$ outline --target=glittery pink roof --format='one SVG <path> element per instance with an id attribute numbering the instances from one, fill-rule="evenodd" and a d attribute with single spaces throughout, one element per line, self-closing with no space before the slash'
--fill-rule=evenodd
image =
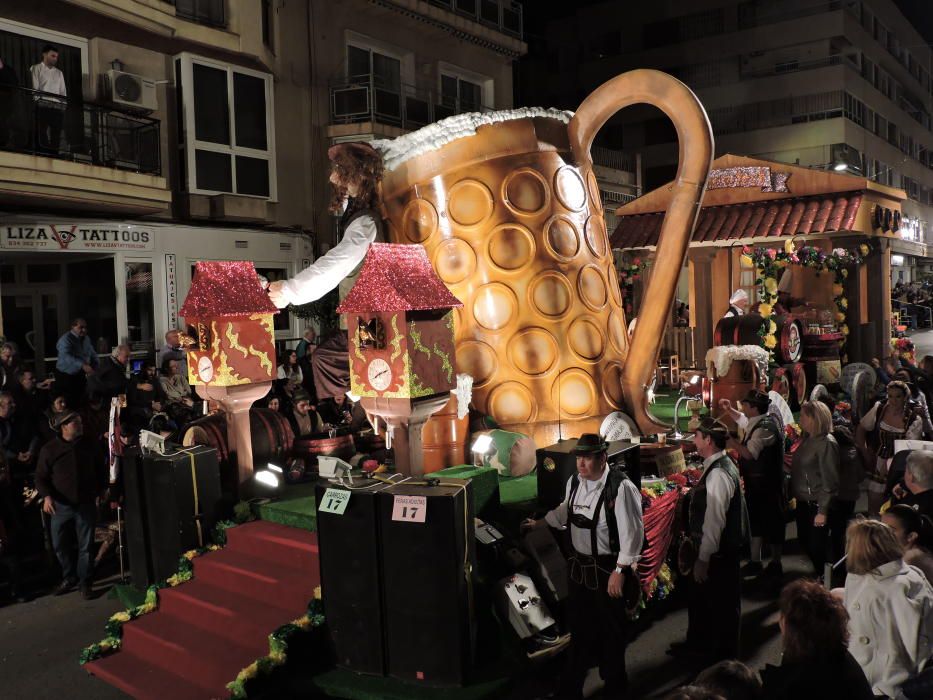
<path id="1" fill-rule="evenodd" d="M 263 289 L 252 262 L 246 261 L 209 261 L 196 263 L 194 278 L 191 287 L 179 313 L 184 318 L 191 318 L 223 316 L 240 316 L 258 313 L 276 313 L 277 309 Z"/>
<path id="2" fill-rule="evenodd" d="M 340 314 L 350 312 L 361 313 L 437 309 L 461 307 L 463 303 L 454 297 L 437 275 L 431 265 L 423 245 L 413 245 L 373 243 L 368 251 L 360 274 L 354 286 L 337 310 Z"/>

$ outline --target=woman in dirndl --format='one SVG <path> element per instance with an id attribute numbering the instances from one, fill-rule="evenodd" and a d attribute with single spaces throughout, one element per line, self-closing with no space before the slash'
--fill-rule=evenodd
<path id="1" fill-rule="evenodd" d="M 923 432 L 923 421 L 916 404 L 909 400 L 909 387 L 902 381 L 896 380 L 887 384 L 887 395 L 885 399 L 876 403 L 861 419 L 856 432 L 856 443 L 862 456 L 868 478 L 868 507 L 870 515 L 877 515 L 883 503 L 886 483 L 890 464 L 895 452 L 895 440 L 920 440 Z"/>

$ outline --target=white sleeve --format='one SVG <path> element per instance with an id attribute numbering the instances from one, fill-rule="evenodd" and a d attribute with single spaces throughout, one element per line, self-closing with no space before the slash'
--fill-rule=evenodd
<path id="1" fill-rule="evenodd" d="M 367 215 L 355 219 L 347 228 L 341 242 L 303 271 L 283 283 L 284 306 L 291 304 L 300 305 L 317 300 L 339 285 L 342 280 L 353 271 L 364 258 L 378 231 L 376 223 L 372 217 Z"/>
<path id="2" fill-rule="evenodd" d="M 867 431 L 872 431 L 876 427 L 878 408 L 880 404 L 876 402 L 870 410 L 864 415 L 860 421 L 860 426 Z"/>
<path id="3" fill-rule="evenodd" d="M 619 553 L 617 561 L 618 566 L 628 566 L 640 560 L 644 539 L 644 528 L 643 524 L 641 495 L 639 491 L 631 481 L 625 479 L 616 498 L 614 507 L 619 537 Z"/>
<path id="4" fill-rule="evenodd" d="M 63 72 L 59 70 L 56 75 L 57 81 L 56 81 L 59 92 L 57 93 L 65 98 L 67 95 L 67 91 L 66 84 L 64 78 Z"/>
<path id="5" fill-rule="evenodd" d="M 568 521 L 568 503 L 570 496 L 572 477 L 568 479 L 565 490 L 565 498 L 558 506 L 546 514 L 545 520 L 549 526 L 558 529 L 564 529 Z"/>
<path id="6" fill-rule="evenodd" d="M 734 493 L 734 483 L 722 469 L 717 468 L 708 476 L 706 481 L 707 499 L 706 509 L 702 532 L 702 537 L 698 556 L 700 560 L 708 562 L 713 554 L 718 551 L 722 532 L 725 526 L 727 509 Z"/>
<path id="7" fill-rule="evenodd" d="M 30 72 L 32 87 L 33 90 L 40 90 L 39 83 L 39 72 L 38 70 L 39 64 L 35 64 L 30 68 Z"/>
<path id="8" fill-rule="evenodd" d="M 286 379 L 286 375 L 285 370 L 283 366 L 279 365 L 279 366 L 277 370 L 277 378 L 278 380 L 282 380 Z"/>

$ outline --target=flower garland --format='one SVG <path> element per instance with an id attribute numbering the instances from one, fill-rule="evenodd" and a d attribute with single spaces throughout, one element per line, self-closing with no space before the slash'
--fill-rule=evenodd
<path id="1" fill-rule="evenodd" d="M 904 337 L 900 338 L 893 338 L 889 341 L 893 353 L 897 355 L 900 359 L 905 361 L 912 365 L 916 365 L 915 350 L 915 346 L 909 338 Z"/>
<path id="2" fill-rule="evenodd" d="M 777 326 L 774 320 L 774 306 L 778 298 L 777 272 L 791 264 L 802 265 L 820 272 L 828 271 L 833 273 L 833 294 L 836 310 L 834 317 L 843 336 L 843 347 L 850 330 L 845 322 L 848 306 L 844 285 L 849 273 L 848 267 L 861 264 L 872 248 L 866 243 L 860 243 L 856 252 L 837 247 L 828 253 L 814 246 L 802 246 L 797 248 L 792 240 L 786 240 L 783 250 L 743 247 L 741 262 L 748 267 L 754 265 L 758 273 L 756 281 L 759 287 L 759 302 L 758 313 L 765 319 L 758 333 L 763 345 L 772 355 L 777 343 L 776 333 Z"/>
<path id="3" fill-rule="evenodd" d="M 204 554 L 220 550 L 226 543 L 226 530 L 239 524 L 232 521 L 223 521 L 216 524 L 213 533 L 214 544 L 185 552 L 179 560 L 178 572 L 164 581 L 153 584 L 148 587 L 142 604 L 126 611 L 117 612 L 109 618 L 105 626 L 106 635 L 104 639 L 88 646 L 82 650 L 79 660 L 82 665 L 119 650 L 122 644 L 122 628 L 124 624 L 141 616 L 155 611 L 158 607 L 158 591 L 164 588 L 177 586 L 193 578 L 193 560 Z"/>
<path id="4" fill-rule="evenodd" d="M 635 257 L 630 263 L 623 260 L 623 256 L 619 254 L 615 256 L 615 265 L 617 269 L 621 295 L 624 305 L 631 305 L 634 293 L 634 283 L 639 280 L 642 272 L 649 268 L 651 263 L 648 261 L 644 261 L 639 257 Z M 630 319 L 634 313 L 631 308 L 625 308 L 626 312 Z"/>
<path id="5" fill-rule="evenodd" d="M 289 641 L 297 633 L 321 626 L 324 622 L 323 607 L 321 601 L 321 590 L 319 585 L 314 592 L 314 597 L 309 604 L 307 611 L 303 616 L 281 626 L 269 635 L 269 654 L 258 659 L 240 671 L 235 680 L 228 683 L 226 687 L 230 692 L 232 700 L 245 700 L 248 696 L 246 686 L 249 681 L 259 676 L 269 673 L 286 662 Z"/>

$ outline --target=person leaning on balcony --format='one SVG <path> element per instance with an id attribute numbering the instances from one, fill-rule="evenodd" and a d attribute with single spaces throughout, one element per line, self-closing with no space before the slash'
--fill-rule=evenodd
<path id="1" fill-rule="evenodd" d="M 38 150 L 57 155 L 60 151 L 60 140 L 67 100 L 49 97 L 55 95 L 65 98 L 67 93 L 63 72 L 56 67 L 59 55 L 57 47 L 47 44 L 41 49 L 42 60 L 30 68 L 33 91 L 47 94 L 35 96 Z"/>

